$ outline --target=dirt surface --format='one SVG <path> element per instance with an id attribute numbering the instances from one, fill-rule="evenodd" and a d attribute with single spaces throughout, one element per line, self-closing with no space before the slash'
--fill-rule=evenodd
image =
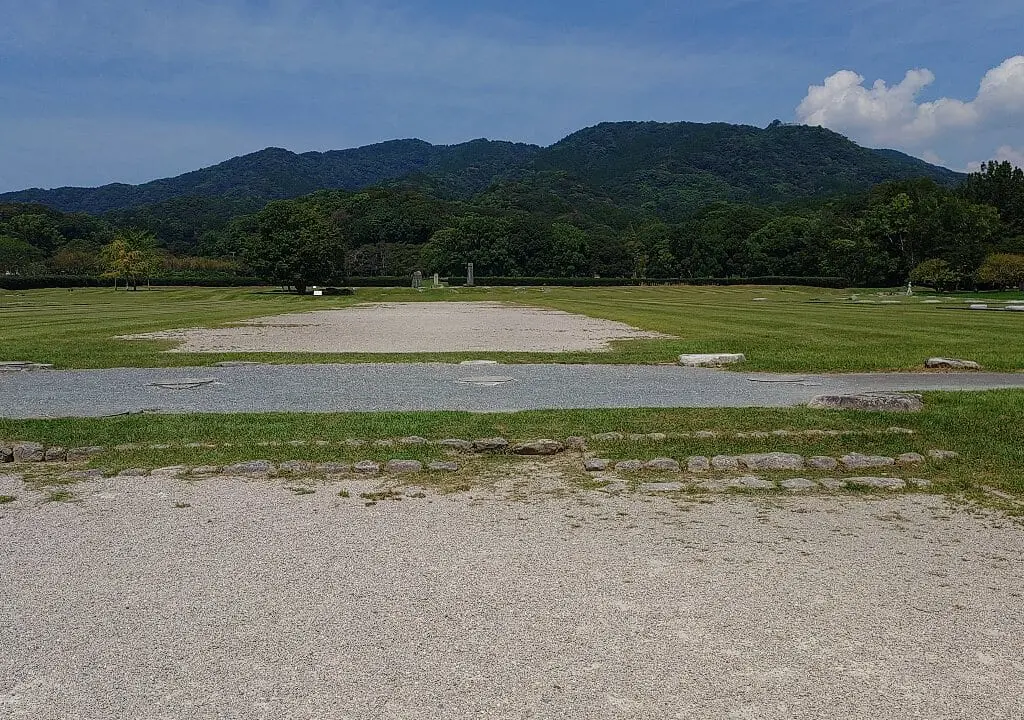
<path id="1" fill-rule="evenodd" d="M 1024 531 L 1006 519 L 956 509 L 937 496 L 909 495 L 880 499 L 847 496 L 667 498 L 632 494 L 618 496 L 566 487 L 539 467 L 536 474 L 497 481 L 493 490 L 369 502 L 358 494 L 376 482 L 318 485 L 314 494 L 298 495 L 278 481 L 219 478 L 198 482 L 151 478 L 111 479 L 73 486 L 76 502 L 47 502 L 9 477 L 1 490 L 18 498 L 0 507 L 0 585 L 0 717 L 42 720 L 53 718 L 624 718 L 1019 718 L 1024 686 Z"/>
<path id="2" fill-rule="evenodd" d="M 197 328 L 133 335 L 128 339 L 156 339 L 181 341 L 175 352 L 422 353 L 476 351 L 537 352 L 605 351 L 612 340 L 667 337 L 658 333 L 643 331 L 622 323 L 542 308 L 522 307 L 485 302 L 431 302 L 427 303 L 384 303 L 255 319 L 236 327 L 216 329 Z"/>

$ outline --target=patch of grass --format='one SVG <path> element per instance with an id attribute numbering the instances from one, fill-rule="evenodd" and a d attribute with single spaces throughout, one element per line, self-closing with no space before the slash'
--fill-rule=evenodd
<path id="1" fill-rule="evenodd" d="M 74 494 L 65 490 L 52 490 L 47 495 L 44 501 L 50 503 L 57 502 L 69 502 L 74 500 L 75 498 Z"/>
<path id="2" fill-rule="evenodd" d="M 1015 313 L 953 312 L 923 303 L 923 297 L 889 296 L 885 305 L 876 291 L 781 287 L 683 287 L 563 288 L 467 288 L 414 291 L 407 289 L 361 289 L 352 297 L 315 298 L 242 289 L 160 288 L 136 293 L 106 289 L 46 290 L 0 293 L 0 360 L 33 360 L 67 368 L 204 366 L 228 359 L 276 363 L 460 361 L 467 359 L 493 359 L 508 363 L 533 362 L 670 364 L 680 353 L 743 352 L 749 357 L 743 371 L 822 372 L 919 369 L 926 358 L 938 355 L 970 358 L 991 370 L 1024 370 L 1024 316 Z M 617 341 L 609 352 L 567 353 L 314 354 L 301 353 L 169 354 L 172 342 L 114 340 L 114 336 L 189 327 L 219 327 L 258 317 L 384 301 L 480 301 L 499 301 L 550 308 L 621 322 L 671 335 L 676 339 Z M 963 304 L 963 299 L 946 298 L 948 304 Z M 853 294 L 875 305 L 850 300 Z"/>
<path id="3" fill-rule="evenodd" d="M 299 496 L 316 494 L 314 493 L 316 492 L 315 488 L 303 485 L 298 486 L 290 486 L 286 488 L 294 494 Z"/>
<path id="4" fill-rule="evenodd" d="M 16 496 L 8 495 L 0 495 L 0 504 L 6 504 L 11 503 L 16 501 Z"/>

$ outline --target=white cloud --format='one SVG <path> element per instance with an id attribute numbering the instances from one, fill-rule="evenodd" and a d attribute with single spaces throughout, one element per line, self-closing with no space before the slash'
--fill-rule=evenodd
<path id="1" fill-rule="evenodd" d="M 1007 161 L 1024 170 L 1024 148 L 1016 148 L 1006 145 L 997 149 L 995 156 L 995 160 L 999 162 Z"/>
<path id="2" fill-rule="evenodd" d="M 936 80 L 934 74 L 926 69 L 909 70 L 901 82 L 891 86 L 881 79 L 867 88 L 864 77 L 850 70 L 842 70 L 827 78 L 823 85 L 810 87 L 806 96 L 797 109 L 798 121 L 811 125 L 819 125 L 847 134 L 855 139 L 875 144 L 890 144 L 920 148 L 926 141 L 966 129 L 982 129 L 1009 121 L 1020 123 L 1024 118 L 1024 56 L 1014 56 L 988 71 L 981 80 L 976 98 L 968 101 L 944 97 L 930 102 L 919 102 L 919 95 Z"/>

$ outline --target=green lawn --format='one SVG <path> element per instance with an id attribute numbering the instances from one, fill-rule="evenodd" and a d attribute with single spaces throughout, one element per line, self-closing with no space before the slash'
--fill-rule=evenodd
<path id="1" fill-rule="evenodd" d="M 109 449 L 93 461 L 93 466 L 115 471 L 129 467 L 220 464 L 248 459 L 338 461 L 400 457 L 425 460 L 441 458 L 446 451 L 434 445 L 377 447 L 371 441 L 417 435 L 433 440 L 454 437 L 470 439 L 500 435 L 510 439 L 561 438 L 607 432 L 677 434 L 705 430 L 721 432 L 718 438 L 671 437 L 665 441 L 590 441 L 591 449 L 604 457 L 623 459 L 779 451 L 837 456 L 850 452 L 890 455 L 939 449 L 958 451 L 962 458 L 903 471 L 899 474 L 931 479 L 942 491 L 981 497 L 986 485 L 1018 497 L 1024 495 L 1024 425 L 1020 422 L 1024 391 L 926 394 L 926 410 L 915 414 L 817 411 L 806 409 L 648 409 L 541 411 L 504 414 L 479 414 L 452 412 L 363 414 L 157 415 L 96 419 L 0 420 L 0 438 L 38 441 L 48 445 L 79 446 L 102 445 Z M 858 431 L 852 435 L 816 437 L 800 436 L 741 438 L 735 432 L 825 430 Z M 363 447 L 351 447 L 343 441 L 356 438 L 370 441 Z M 914 434 L 890 433 L 892 426 L 912 430 Z M 827 473 L 802 472 L 814 478 Z M 215 447 L 188 447 L 201 442 Z M 120 443 L 132 446 L 115 450 Z M 150 444 L 170 446 L 151 449 Z"/>
<path id="2" fill-rule="evenodd" d="M 458 361 L 470 358 L 488 358 L 509 362 L 668 363 L 683 352 L 744 352 L 749 360 L 741 369 L 791 372 L 919 369 L 927 357 L 937 355 L 970 358 L 991 370 L 1024 371 L 1024 314 L 942 310 L 936 305 L 923 304 L 921 296 L 883 298 L 873 291 L 859 291 L 860 298 L 876 304 L 851 302 L 851 291 L 804 288 L 742 287 L 631 287 L 627 288 L 484 288 L 447 290 L 363 289 L 351 298 L 311 298 L 250 289 L 160 288 L 130 292 L 103 289 L 0 291 L 0 360 L 29 360 L 54 364 L 60 368 L 79 368 L 208 365 L 228 359 L 286 363 L 396 361 Z M 457 353 L 426 355 L 238 354 L 169 354 L 170 342 L 116 340 L 114 336 L 177 328 L 222 326 L 250 318 L 380 301 L 435 301 L 440 300 L 492 300 L 548 307 L 619 321 L 672 335 L 679 339 L 617 342 L 610 353 Z M 963 299 L 948 299 L 947 305 L 963 304 Z M 900 301 L 896 304 L 880 304 L 881 300 Z"/>

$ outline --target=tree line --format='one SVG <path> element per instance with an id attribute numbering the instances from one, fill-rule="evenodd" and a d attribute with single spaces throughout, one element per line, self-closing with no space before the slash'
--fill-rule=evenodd
<path id="1" fill-rule="evenodd" d="M 126 224 L 140 217 L 100 217 L 61 213 L 35 205 L 0 205 L 0 273 L 114 274 L 128 281 L 154 274 L 230 274 L 251 276 L 284 285 L 342 284 L 352 277 L 407 276 L 416 271 L 459 277 L 472 262 L 477 276 L 587 278 L 686 279 L 770 276 L 840 277 L 860 286 L 896 286 L 911 281 L 945 290 L 969 287 L 1016 287 L 1024 285 L 1024 172 L 1006 163 L 988 163 L 953 189 L 926 179 L 884 183 L 866 192 L 785 204 L 757 204 L 715 201 L 677 217 L 646 208 L 625 207 L 565 174 L 551 173 L 538 180 L 500 182 L 470 200 L 444 200 L 417 188 L 398 185 L 354 192 L 322 191 L 296 199 L 271 202 L 255 212 L 231 217 L 211 210 L 206 227 L 192 216 L 190 241 L 175 240 L 172 253 L 160 234 Z"/>

